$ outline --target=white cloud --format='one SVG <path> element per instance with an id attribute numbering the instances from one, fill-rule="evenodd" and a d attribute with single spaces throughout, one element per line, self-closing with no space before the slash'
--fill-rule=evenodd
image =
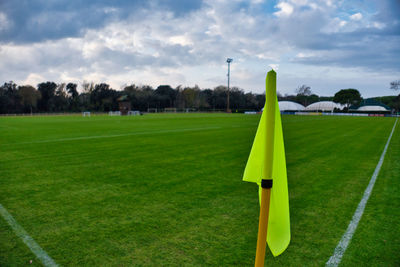
<path id="1" fill-rule="evenodd" d="M 307 57 L 307 55 L 303 53 L 299 53 L 295 56 L 299 58 L 303 58 Z"/>
<path id="2" fill-rule="evenodd" d="M 352 15 L 351 14 L 350 19 L 354 21 L 358 21 L 362 19 L 363 17 L 364 16 L 360 13 L 356 13 Z"/>
<path id="3" fill-rule="evenodd" d="M 176 35 L 178 36 L 173 36 L 169 38 L 169 41 L 173 44 L 177 44 L 183 46 L 189 46 L 193 45 L 193 43 L 190 39 L 183 35 Z"/>
<path id="4" fill-rule="evenodd" d="M 320 56 L 320 53 L 322 52 L 300 52 L 296 54 L 295 58 L 302 60 L 314 58 Z"/>
<path id="5" fill-rule="evenodd" d="M 262 60 L 274 61 L 278 61 L 279 59 L 279 55 L 275 52 L 277 51 L 269 51 L 271 52 L 266 52 L 255 55 L 258 56 L 256 57 Z M 248 51 L 245 53 L 249 55 L 250 56 L 254 54 L 250 52 L 252 51 Z"/>
<path id="6" fill-rule="evenodd" d="M 332 19 L 325 25 L 321 29 L 322 32 L 330 34 L 346 31 L 346 27 L 344 26 L 348 25 L 348 21 L 342 20 L 340 18 L 336 17 Z"/>
<path id="7" fill-rule="evenodd" d="M 284 2 L 281 2 L 276 5 L 276 9 L 277 8 L 281 9 L 273 14 L 276 16 L 279 17 L 285 17 L 290 16 L 293 12 L 293 6 L 288 3 Z"/>
<path id="8" fill-rule="evenodd" d="M 36 85 L 40 83 L 45 81 L 45 78 L 42 76 L 36 73 L 30 73 L 21 83 L 23 84 Z"/>
<path id="9" fill-rule="evenodd" d="M 326 0 L 326 5 L 330 7 L 334 5 L 333 4 L 332 0 Z"/>

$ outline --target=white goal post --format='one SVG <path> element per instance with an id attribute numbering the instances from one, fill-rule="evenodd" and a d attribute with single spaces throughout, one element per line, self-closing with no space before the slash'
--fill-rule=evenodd
<path id="1" fill-rule="evenodd" d="M 186 108 L 185 111 L 187 113 L 193 112 L 197 112 L 198 111 L 194 108 Z"/>
<path id="2" fill-rule="evenodd" d="M 87 111 L 83 112 L 82 111 L 82 116 L 85 117 L 90 117 L 91 116 L 91 112 Z"/>
<path id="3" fill-rule="evenodd" d="M 172 107 L 168 108 L 164 108 L 164 112 L 170 113 L 173 112 L 171 113 L 176 113 L 177 111 L 177 109 L 175 108 L 170 108 Z"/>
<path id="4" fill-rule="evenodd" d="M 150 113 L 157 113 L 157 108 L 148 108 L 147 112 Z"/>
<path id="5" fill-rule="evenodd" d="M 140 115 L 140 111 L 134 110 L 135 111 L 129 110 L 131 111 L 128 111 L 127 115 L 133 116 Z"/>
<path id="6" fill-rule="evenodd" d="M 110 111 L 109 114 L 109 116 L 121 116 L 121 112 L 119 111 Z"/>

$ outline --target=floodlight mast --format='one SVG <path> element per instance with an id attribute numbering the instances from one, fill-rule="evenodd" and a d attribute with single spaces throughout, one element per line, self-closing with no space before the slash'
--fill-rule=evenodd
<path id="1" fill-rule="evenodd" d="M 226 62 L 228 63 L 228 73 L 227 75 L 228 79 L 227 96 L 227 112 L 229 113 L 231 112 L 230 107 L 230 100 L 229 102 L 230 98 L 230 63 L 234 60 L 231 58 L 227 58 Z"/>

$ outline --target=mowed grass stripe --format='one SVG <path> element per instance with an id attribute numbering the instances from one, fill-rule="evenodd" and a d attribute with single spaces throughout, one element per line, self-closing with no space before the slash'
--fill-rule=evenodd
<path id="1" fill-rule="evenodd" d="M 253 265 L 257 231 L 258 208 L 257 187 L 241 180 L 258 122 L 259 116 L 230 115 L 185 115 L 154 115 L 137 119 L 98 117 L 90 123 L 83 123 L 80 117 L 66 117 L 66 129 L 61 132 L 62 119 L 40 119 L 40 125 L 30 121 L 32 129 L 27 133 L 16 132 L 7 136 L 9 142 L 44 139 L 72 137 L 106 132 L 143 131 L 182 128 L 211 127 L 218 126 L 222 128 L 205 131 L 84 140 L 10 147 L 0 152 L 0 201 L 60 265 L 154 265 L 222 266 Z M 285 254 L 277 258 L 267 255 L 267 262 L 272 266 L 324 265 L 345 228 L 373 171 L 394 120 L 383 118 L 334 118 L 283 116 L 283 122 L 288 169 L 292 230 L 292 242 Z M 15 255 L 4 259 L 4 265 L 14 265 L 23 262 L 26 256 L 21 249 L 6 252 Z M 23 128 L 15 120 L 6 122 L 18 128 Z M 0 235 L 0 244 L 7 241 L 8 236 Z M 24 161 L 17 161 L 20 156 L 26 157 Z"/>
<path id="2" fill-rule="evenodd" d="M 343 258 L 340 266 L 352 266 L 363 265 L 368 262 L 368 266 L 400 266 L 400 258 L 399 254 L 400 248 L 400 185 L 399 181 L 400 177 L 400 124 L 398 122 L 394 133 L 378 178 L 373 191 L 364 212 L 363 217 Z"/>
<path id="3" fill-rule="evenodd" d="M 374 187 L 377 178 L 379 174 L 380 170 L 385 158 L 385 156 L 397 124 L 397 119 L 396 119 L 385 146 L 378 163 L 370 180 L 366 189 L 365 190 L 362 198 L 358 205 L 356 210 L 344 234 L 335 249 L 334 253 L 327 262 L 326 266 L 338 266 L 340 263 L 343 256 L 346 251 L 349 244 L 350 243 L 354 233 L 355 232 L 364 212 L 366 205 Z"/>
<path id="4" fill-rule="evenodd" d="M 394 120 L 373 120 L 354 118 L 328 118 L 324 120 L 313 120 L 313 117 L 303 117 L 301 122 L 297 123 L 284 124 L 285 142 L 287 158 L 291 213 L 292 241 L 288 251 L 301 251 L 305 253 L 291 259 L 291 266 L 300 266 L 305 264 L 324 265 L 341 236 L 348 223 L 348 219 L 354 211 L 354 207 L 359 201 L 379 158 L 387 137 L 387 133 L 393 125 Z M 270 260 L 282 265 L 287 265 L 286 259 L 279 258 Z M 322 134 L 314 134 L 314 129 L 326 129 Z M 294 122 L 297 117 L 290 117 Z"/>

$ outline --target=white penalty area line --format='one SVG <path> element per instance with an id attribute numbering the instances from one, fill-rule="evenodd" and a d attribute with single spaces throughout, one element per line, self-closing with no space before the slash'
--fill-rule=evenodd
<path id="1" fill-rule="evenodd" d="M 19 225 L 9 212 L 0 204 L 0 213 L 5 220 L 11 227 L 13 229 L 17 236 L 21 238 L 22 240 L 35 255 L 42 263 L 43 265 L 47 267 L 47 266 L 51 267 L 58 266 L 52 258 L 37 244 L 33 238 L 29 236 L 27 232 L 23 229 L 23 227 Z"/>
<path id="2" fill-rule="evenodd" d="M 44 143 L 59 142 L 67 141 L 84 140 L 92 139 L 111 138 L 119 137 L 132 136 L 138 135 L 155 134 L 169 133 L 180 132 L 201 131 L 208 130 L 219 129 L 223 127 L 203 127 L 201 128 L 195 128 L 175 129 L 167 130 L 153 131 L 137 132 L 122 134 L 107 135 L 91 136 L 84 136 L 78 137 L 64 138 L 56 139 L 42 140 L 27 142 L 14 143 L 10 143 L 9 145 L 30 144 Z"/>
<path id="3" fill-rule="evenodd" d="M 388 147 L 396 126 L 398 120 L 397 118 L 395 122 L 386 144 L 382 153 L 379 161 L 372 176 L 368 185 L 361 200 L 358 205 L 358 206 L 346 231 L 335 249 L 334 253 L 327 262 L 325 266 L 334 267 L 339 265 L 344 254 L 351 240 L 354 233 L 363 214 L 365 207 L 373 189 L 375 183 L 384 160 L 385 155 L 387 151 Z"/>

